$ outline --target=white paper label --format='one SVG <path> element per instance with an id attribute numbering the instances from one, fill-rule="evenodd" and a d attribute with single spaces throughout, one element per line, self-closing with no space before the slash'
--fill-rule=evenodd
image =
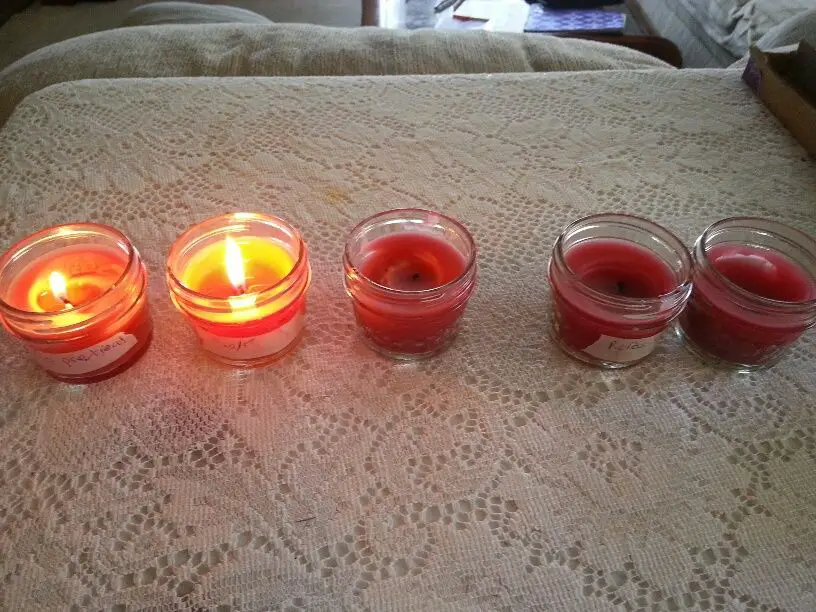
<path id="1" fill-rule="evenodd" d="M 304 325 L 304 312 L 299 312 L 295 317 L 275 330 L 258 336 L 241 338 L 233 338 L 220 336 L 198 329 L 196 330 L 204 349 L 227 359 L 254 359 L 269 356 L 284 350 L 287 346 L 297 338 Z"/>
<path id="2" fill-rule="evenodd" d="M 77 351 L 62 353 L 48 353 L 37 351 L 31 351 L 34 358 L 43 368 L 56 374 L 69 375 L 80 375 L 94 372 L 107 366 L 121 358 L 137 345 L 137 340 L 134 335 L 120 332 L 110 338 L 87 348 Z"/>
<path id="3" fill-rule="evenodd" d="M 649 355 L 655 347 L 660 335 L 636 339 L 624 339 L 603 335 L 595 342 L 582 351 L 603 361 L 622 363 L 637 361 Z"/>

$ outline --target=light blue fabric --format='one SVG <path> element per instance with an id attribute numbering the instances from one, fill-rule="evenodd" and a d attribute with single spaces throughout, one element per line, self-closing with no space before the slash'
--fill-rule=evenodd
<path id="1" fill-rule="evenodd" d="M 808 42 L 812 45 L 816 46 L 816 7 L 798 15 L 772 28 L 763 36 L 758 40 L 757 45 L 762 49 L 768 49 L 790 45 L 798 43 L 804 40 Z"/>

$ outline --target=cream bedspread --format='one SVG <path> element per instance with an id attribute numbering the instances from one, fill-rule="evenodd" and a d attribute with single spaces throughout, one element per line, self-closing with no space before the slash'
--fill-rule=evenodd
<path id="1" fill-rule="evenodd" d="M 565 223 L 588 213 L 613 210 L 649 216 L 690 242 L 714 219 L 745 213 L 775 218 L 816 234 L 814 163 L 730 71 L 694 72 L 659 70 L 510 76 L 101 80 L 61 84 L 36 93 L 21 104 L 0 135 L 0 247 L 45 225 L 84 219 L 114 224 L 130 235 L 148 263 L 155 339 L 142 360 L 115 379 L 81 388 L 48 380 L 4 334 L 0 362 L 0 607 L 5 609 L 298 610 L 815 610 L 816 597 L 816 341 L 810 333 L 776 369 L 742 376 L 704 366 L 668 337 L 648 362 L 617 374 L 585 368 L 562 356 L 547 338 L 549 311 L 545 268 L 550 246 Z M 280 214 L 301 229 L 310 248 L 314 271 L 305 341 L 290 357 L 273 367 L 245 373 L 208 363 L 170 302 L 163 277 L 168 246 L 185 227 L 208 216 L 240 209 Z M 479 247 L 480 283 L 458 342 L 440 357 L 415 365 L 395 364 L 368 351 L 357 336 L 340 277 L 343 240 L 354 223 L 375 212 L 402 205 L 446 210 L 472 229 Z"/>
<path id="2" fill-rule="evenodd" d="M 0 72 L 0 126 L 6 120 L 16 105 L 28 94 L 55 83 L 85 79 L 143 77 L 228 76 L 294 76 L 481 73 L 592 70 L 669 67 L 659 60 L 623 47 L 581 40 L 567 40 L 537 35 L 505 34 L 477 32 L 406 31 L 371 28 L 335 28 L 298 24 L 251 25 L 244 24 L 211 24 L 128 27 L 79 37 L 47 47 L 29 55 Z"/>

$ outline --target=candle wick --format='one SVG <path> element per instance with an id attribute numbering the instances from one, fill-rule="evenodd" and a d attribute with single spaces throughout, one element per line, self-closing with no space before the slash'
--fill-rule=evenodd
<path id="1" fill-rule="evenodd" d="M 247 291 L 247 286 L 245 282 L 236 287 L 236 288 L 239 293 L 239 295 L 244 295 Z"/>
<path id="2" fill-rule="evenodd" d="M 63 304 L 65 310 L 69 310 L 75 308 L 75 306 L 66 298 L 60 298 Z"/>

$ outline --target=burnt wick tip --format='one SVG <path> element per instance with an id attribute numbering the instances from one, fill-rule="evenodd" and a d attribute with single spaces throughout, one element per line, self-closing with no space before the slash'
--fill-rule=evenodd
<path id="1" fill-rule="evenodd" d="M 414 281 L 418 281 L 419 280 L 421 275 L 418 273 L 414 273 L 412 276 L 412 280 Z"/>

